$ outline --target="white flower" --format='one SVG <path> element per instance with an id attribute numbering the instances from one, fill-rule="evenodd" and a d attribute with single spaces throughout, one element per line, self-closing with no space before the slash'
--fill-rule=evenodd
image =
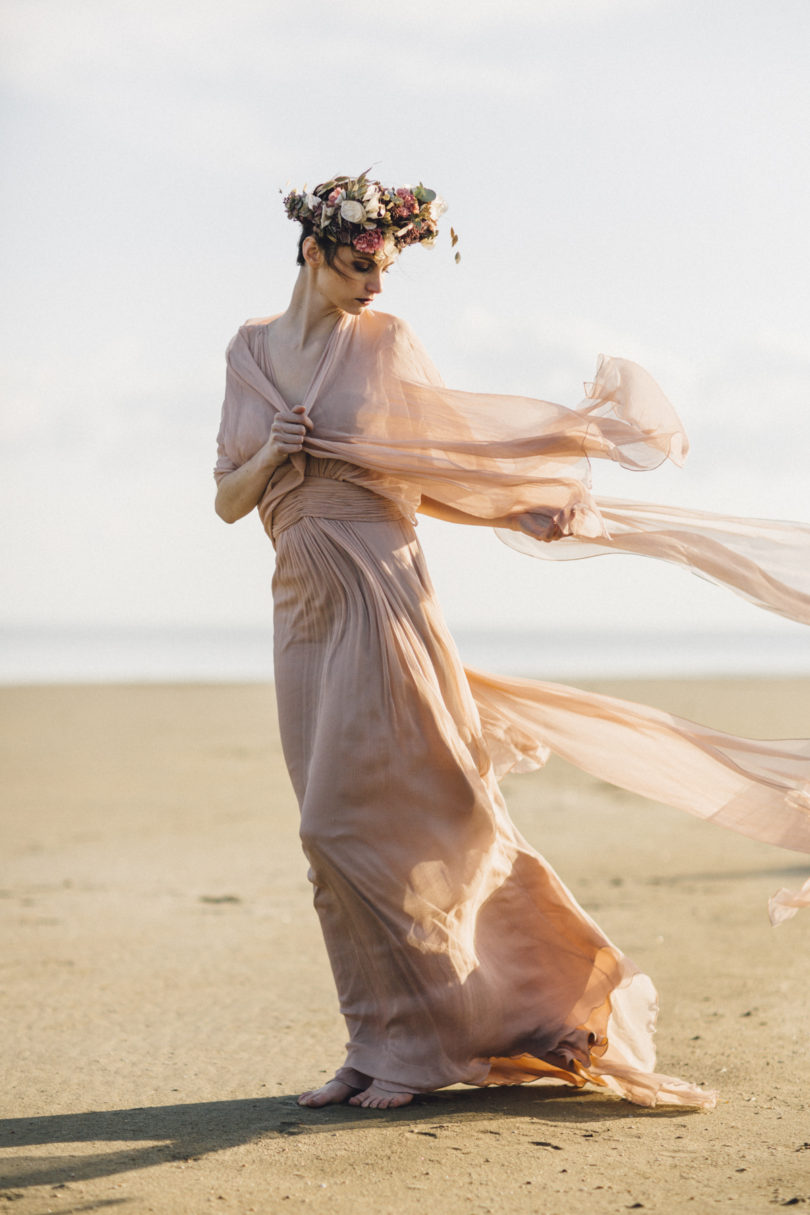
<path id="1" fill-rule="evenodd" d="M 322 201 L 315 193 L 307 193 L 305 196 L 306 207 L 313 213 Z"/>
<path id="2" fill-rule="evenodd" d="M 442 198 L 437 196 L 429 205 L 430 213 L 433 220 L 438 220 L 447 209 L 447 204 Z"/>
<path id="3" fill-rule="evenodd" d="M 350 223 L 364 223 L 366 216 L 364 207 L 361 202 L 351 199 L 346 199 L 341 203 L 340 210 L 341 218 Z"/>
<path id="4" fill-rule="evenodd" d="M 372 220 L 380 217 L 384 212 L 384 208 L 381 203 L 381 192 L 376 186 L 372 185 L 367 188 L 363 198 L 363 202 L 366 218 Z"/>

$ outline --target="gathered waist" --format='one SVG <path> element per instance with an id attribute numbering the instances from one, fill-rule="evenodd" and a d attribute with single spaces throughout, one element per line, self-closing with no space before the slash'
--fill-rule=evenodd
<path id="1" fill-rule="evenodd" d="M 273 509 L 271 523 L 271 538 L 275 541 L 282 532 L 304 517 L 369 521 L 377 521 L 403 518 L 402 513 L 396 503 L 354 482 L 318 476 L 307 476 L 299 486 L 280 499 Z"/>

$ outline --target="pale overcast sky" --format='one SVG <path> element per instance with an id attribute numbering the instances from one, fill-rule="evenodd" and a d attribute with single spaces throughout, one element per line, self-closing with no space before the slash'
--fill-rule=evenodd
<path id="1" fill-rule="evenodd" d="M 805 0 L 504 0 L 401 6 L 310 0 L 304 5 L 248 0 L 5 0 L 0 11 L 4 139 L 3 444 L 3 622 L 257 624 L 269 618 L 272 550 L 255 516 L 229 529 L 213 514 L 213 466 L 226 342 L 243 319 L 284 309 L 293 282 L 295 231 L 280 207 L 279 188 L 368 168 L 390 183 L 424 181 L 446 197 L 463 256 L 456 268 L 445 236 L 433 251 L 411 250 L 391 275 L 380 306 L 409 319 L 452 386 L 525 393 L 576 405 L 600 351 L 637 359 L 656 376 L 683 416 L 694 447 L 687 468 L 643 475 L 596 469 L 596 491 L 759 516 L 808 519 L 807 458 L 810 436 L 810 157 L 810 4 Z M 456 625 L 675 625 L 758 627 L 755 609 L 678 571 L 618 558 L 554 566 L 512 554 L 482 529 L 453 529 L 430 522 L 419 525 L 447 614 Z"/>

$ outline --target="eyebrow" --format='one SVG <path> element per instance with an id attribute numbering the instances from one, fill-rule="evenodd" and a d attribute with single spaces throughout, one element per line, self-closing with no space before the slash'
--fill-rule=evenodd
<path id="1" fill-rule="evenodd" d="M 384 263 L 376 261 L 374 258 L 367 254 L 355 251 L 349 254 L 350 260 L 357 262 L 362 262 L 366 268 L 373 266 L 378 266 L 384 271 L 390 268 L 394 263 L 395 259 L 388 260 Z"/>

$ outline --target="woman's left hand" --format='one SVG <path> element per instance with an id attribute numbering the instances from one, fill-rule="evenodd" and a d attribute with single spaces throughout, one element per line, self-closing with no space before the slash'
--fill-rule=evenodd
<path id="1" fill-rule="evenodd" d="M 510 525 L 513 530 L 518 530 L 544 543 L 548 543 L 562 538 L 565 534 L 555 515 L 547 515 L 538 511 L 531 511 L 510 517 Z"/>

